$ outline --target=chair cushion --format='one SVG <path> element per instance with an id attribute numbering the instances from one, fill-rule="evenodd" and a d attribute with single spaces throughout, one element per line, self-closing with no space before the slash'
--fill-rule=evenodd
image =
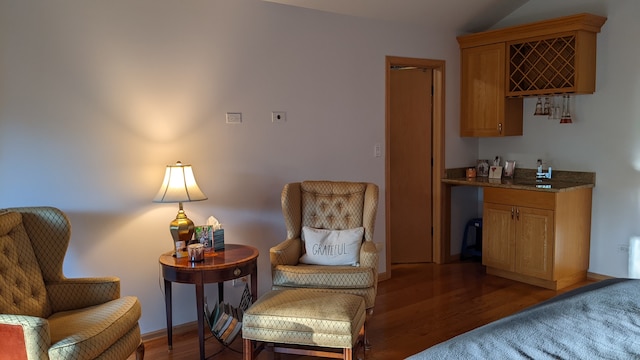
<path id="1" fill-rule="evenodd" d="M 327 265 L 358 265 L 359 261 L 359 254 L 364 232 L 364 228 L 360 227 L 352 229 L 338 230 L 315 229 L 305 226 L 302 230 L 302 239 L 305 245 L 305 252 L 302 256 L 299 261 L 306 264 Z"/>
<path id="2" fill-rule="evenodd" d="M 365 304 L 363 298 L 353 295 L 324 293 L 308 290 L 276 290 L 268 292 L 264 295 L 244 313 L 242 326 L 243 338 L 259 341 L 338 348 L 351 348 L 355 343 L 364 324 L 365 318 Z"/>
<path id="3" fill-rule="evenodd" d="M 0 214 L 0 313 L 35 316 L 45 318 L 51 314 L 51 308 L 47 298 L 46 290 L 42 274 L 30 241 L 22 222 L 22 214 L 18 212 L 6 212 Z"/>
<path id="4" fill-rule="evenodd" d="M 141 315 L 141 307 L 136 297 L 126 296 L 103 304 L 80 309 L 55 313 L 48 319 L 50 328 L 52 345 L 49 351 L 49 357 L 53 359 L 94 359 L 106 350 L 133 329 L 137 327 L 137 322 Z"/>
<path id="5" fill-rule="evenodd" d="M 373 287 L 375 283 L 375 277 L 371 268 L 348 266 L 330 266 L 299 264 L 297 265 L 278 265 L 273 270 L 273 285 L 287 286 L 309 288 L 366 288 Z"/>
<path id="6" fill-rule="evenodd" d="M 141 339 L 140 328 L 136 323 L 136 326 L 129 331 L 125 336 L 119 339 L 116 343 L 112 345 L 104 352 L 98 357 L 94 360 L 102 360 L 125 359 L 132 359 L 131 354 L 133 354 L 141 343 Z"/>
<path id="7" fill-rule="evenodd" d="M 282 286 L 273 285 L 271 290 L 290 290 L 294 289 L 301 290 L 317 291 L 318 292 L 340 294 L 349 294 L 359 296 L 365 300 L 365 305 L 367 309 L 372 309 L 375 304 L 376 292 L 376 288 L 372 287 L 364 289 L 343 289 L 321 288 L 302 288 Z"/>

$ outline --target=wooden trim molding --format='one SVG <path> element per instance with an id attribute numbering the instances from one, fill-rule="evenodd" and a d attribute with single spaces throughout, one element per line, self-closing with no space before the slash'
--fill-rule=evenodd
<path id="1" fill-rule="evenodd" d="M 473 47 L 501 42 L 506 42 L 528 38 L 551 35 L 553 34 L 574 31 L 588 31 L 598 33 L 605 22 L 607 18 L 586 13 L 578 14 L 541 21 L 522 25 L 518 25 L 504 28 L 460 36 L 456 37 L 461 48 Z"/>
<path id="2" fill-rule="evenodd" d="M 600 274 L 591 272 L 587 272 L 587 279 L 596 281 L 600 281 L 613 278 L 615 277 Z"/>
<path id="3" fill-rule="evenodd" d="M 177 337 L 182 334 L 192 332 L 197 333 L 198 327 L 197 321 L 193 321 L 173 326 L 173 335 Z M 142 338 L 143 342 L 145 342 L 161 338 L 167 338 L 167 328 L 157 330 L 153 331 L 142 334 Z"/>

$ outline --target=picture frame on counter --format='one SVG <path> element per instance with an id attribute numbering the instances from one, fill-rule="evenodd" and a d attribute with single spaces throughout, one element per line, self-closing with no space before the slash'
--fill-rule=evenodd
<path id="1" fill-rule="evenodd" d="M 507 178 L 513 178 L 515 170 L 516 162 L 515 160 L 507 160 L 506 162 L 505 160 L 504 170 L 503 168 L 504 173 L 503 176 Z"/>
<path id="2" fill-rule="evenodd" d="M 490 166 L 489 171 L 489 179 L 501 179 L 503 167 L 501 166 Z"/>
<path id="3" fill-rule="evenodd" d="M 487 177 L 489 174 L 489 161 L 487 160 L 479 160 L 481 159 L 477 160 L 476 172 L 476 176 L 481 177 Z"/>

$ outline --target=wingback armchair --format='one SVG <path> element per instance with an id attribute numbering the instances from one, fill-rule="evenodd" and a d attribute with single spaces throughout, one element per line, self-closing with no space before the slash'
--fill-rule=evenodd
<path id="1" fill-rule="evenodd" d="M 300 288 L 355 294 L 363 297 L 369 314 L 373 311 L 377 289 L 378 271 L 378 252 L 373 241 L 374 226 L 378 201 L 378 186 L 372 183 L 319 181 L 305 181 L 285 185 L 281 195 L 281 204 L 287 232 L 287 239 L 270 250 L 270 260 L 272 267 L 272 286 L 273 290 Z M 339 230 L 351 229 L 360 227 L 364 228 L 358 261 L 355 265 L 321 265 L 300 263 L 300 258 L 305 252 L 302 230 L 304 226 L 316 229 Z"/>
<path id="2" fill-rule="evenodd" d="M 130 296 L 120 297 L 120 283 L 117 277 L 91 278 L 67 278 L 63 275 L 62 266 L 70 238 L 70 224 L 63 211 L 50 207 L 0 209 L 0 347 L 3 359 L 75 359 L 126 359 L 135 352 L 137 360 L 144 358 L 144 346 L 142 342 L 138 322 L 141 315 L 141 306 L 136 297 Z"/>

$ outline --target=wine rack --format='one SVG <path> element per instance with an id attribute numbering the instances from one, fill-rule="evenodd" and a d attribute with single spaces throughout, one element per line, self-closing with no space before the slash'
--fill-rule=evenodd
<path id="1" fill-rule="evenodd" d="M 546 93 L 575 92 L 576 69 L 575 65 L 576 51 L 576 39 L 574 35 L 566 36 L 527 42 L 515 43 L 509 45 L 510 68 L 509 73 L 509 95 L 514 96 L 540 91 Z"/>

